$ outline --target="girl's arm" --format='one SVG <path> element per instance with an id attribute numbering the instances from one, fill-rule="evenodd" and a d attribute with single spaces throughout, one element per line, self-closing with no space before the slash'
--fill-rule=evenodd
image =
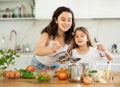
<path id="1" fill-rule="evenodd" d="M 112 60 L 113 58 L 111 54 L 105 50 L 105 47 L 101 44 L 100 43 L 97 47 L 98 50 L 104 51 L 105 55 L 106 56 L 108 60 Z"/>
<path id="2" fill-rule="evenodd" d="M 111 54 L 109 52 L 105 51 L 104 51 L 106 56 L 108 60 L 112 60 L 113 59 Z"/>

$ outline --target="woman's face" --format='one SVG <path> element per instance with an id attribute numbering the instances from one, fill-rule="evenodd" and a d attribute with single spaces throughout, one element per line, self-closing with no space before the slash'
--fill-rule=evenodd
<path id="1" fill-rule="evenodd" d="M 72 14 L 69 12 L 63 12 L 58 16 L 58 20 L 57 18 L 56 22 L 58 25 L 58 30 L 65 32 L 69 30 L 71 28 L 72 22 Z"/>
<path id="2" fill-rule="evenodd" d="M 87 35 L 80 30 L 77 30 L 75 34 L 75 43 L 79 46 L 87 45 L 87 40 L 88 42 Z"/>

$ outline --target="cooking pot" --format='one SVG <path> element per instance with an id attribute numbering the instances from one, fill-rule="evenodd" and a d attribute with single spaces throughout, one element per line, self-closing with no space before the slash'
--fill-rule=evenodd
<path id="1" fill-rule="evenodd" d="M 88 63 L 69 63 L 68 68 L 68 77 L 69 81 L 74 82 L 81 82 L 83 78 L 86 74 Z"/>

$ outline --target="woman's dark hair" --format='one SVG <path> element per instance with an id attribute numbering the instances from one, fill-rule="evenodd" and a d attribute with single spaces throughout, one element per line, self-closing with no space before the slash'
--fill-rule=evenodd
<path id="1" fill-rule="evenodd" d="M 74 15 L 71 9 L 63 6 L 62 7 L 58 7 L 55 11 L 52 17 L 52 19 L 49 25 L 42 30 L 41 34 L 45 32 L 48 33 L 49 37 L 53 37 L 53 40 L 57 34 L 58 26 L 58 25 L 55 21 L 57 20 L 59 15 L 63 12 L 70 12 L 72 15 L 72 23 L 71 28 L 67 31 L 65 33 L 65 43 L 69 44 L 71 40 L 73 37 L 72 33 L 73 33 L 75 25 L 74 16 Z"/>

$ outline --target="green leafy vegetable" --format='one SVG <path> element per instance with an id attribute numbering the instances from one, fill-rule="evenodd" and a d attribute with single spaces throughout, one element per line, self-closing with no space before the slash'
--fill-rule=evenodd
<path id="1" fill-rule="evenodd" d="M 88 72 L 88 76 L 92 77 L 93 74 L 98 72 L 96 71 L 98 70 L 91 70 Z"/>
<path id="2" fill-rule="evenodd" d="M 5 52 L 2 50 L 0 50 L 0 71 L 2 71 L 6 69 L 8 69 L 6 68 L 10 66 L 8 65 L 14 65 L 15 61 L 15 57 L 16 58 L 20 57 L 16 52 L 10 49 L 6 52 Z M 1 72 L 0 74 L 1 76 Z"/>
<path id="3" fill-rule="evenodd" d="M 39 72 L 36 76 L 36 77 L 38 81 L 43 81 L 41 82 L 45 81 L 49 81 L 51 78 L 49 74 L 45 73 L 43 73 Z"/>

